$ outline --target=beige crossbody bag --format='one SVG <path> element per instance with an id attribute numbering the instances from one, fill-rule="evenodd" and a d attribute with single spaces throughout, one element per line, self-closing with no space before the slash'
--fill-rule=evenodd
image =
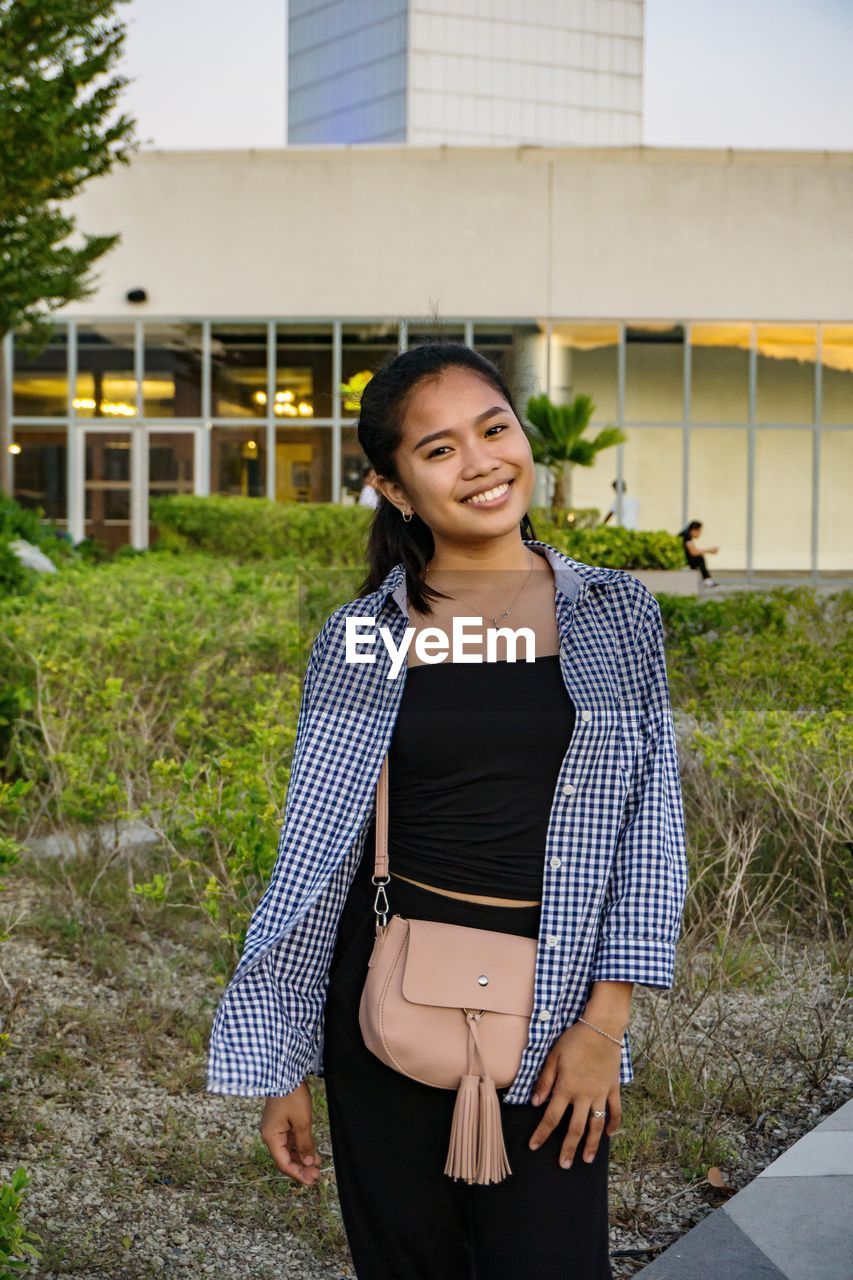
<path id="1" fill-rule="evenodd" d="M 497 1183 L 511 1172 L 503 1137 L 497 1089 L 513 1082 L 528 1040 L 533 1003 L 537 939 L 452 924 L 393 916 L 388 920 L 388 758 L 386 754 L 376 787 L 375 903 L 376 935 L 359 1006 L 359 1021 L 365 1044 L 384 1064 L 425 1085 L 458 1090 L 444 1174 L 471 1183 Z"/>

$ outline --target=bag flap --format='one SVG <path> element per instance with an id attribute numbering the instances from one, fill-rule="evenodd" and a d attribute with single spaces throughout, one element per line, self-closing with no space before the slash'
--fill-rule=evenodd
<path id="1" fill-rule="evenodd" d="M 537 939 L 433 921 L 409 919 L 409 938 L 402 983 L 402 995 L 410 1002 L 446 1007 L 471 1008 L 530 1017 L 533 1007 Z M 477 981 L 481 976 L 489 980 L 484 984 Z"/>

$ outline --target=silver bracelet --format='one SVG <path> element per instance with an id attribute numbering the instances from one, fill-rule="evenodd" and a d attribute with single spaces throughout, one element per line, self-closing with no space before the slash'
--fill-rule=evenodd
<path id="1" fill-rule="evenodd" d="M 582 1017 L 578 1016 L 577 1021 L 604 1036 L 620 1046 L 622 1045 L 622 1040 L 614 1036 L 602 1029 L 587 1021 Z"/>

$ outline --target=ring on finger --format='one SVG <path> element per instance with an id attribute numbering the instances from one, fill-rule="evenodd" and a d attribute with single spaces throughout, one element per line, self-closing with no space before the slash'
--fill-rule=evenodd
<path id="1" fill-rule="evenodd" d="M 591 1114 L 597 1118 L 602 1118 L 606 1116 L 606 1110 L 601 1110 L 593 1109 Z"/>

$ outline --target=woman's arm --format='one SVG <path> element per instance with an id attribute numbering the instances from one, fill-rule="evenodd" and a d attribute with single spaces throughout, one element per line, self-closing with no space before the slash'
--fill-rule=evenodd
<path id="1" fill-rule="evenodd" d="M 633 776 L 624 821 L 618 837 L 607 892 L 605 896 L 591 981 L 628 982 L 666 988 L 673 986 L 675 946 L 679 931 L 687 883 L 687 869 L 683 809 L 676 741 L 666 668 L 662 617 L 657 599 L 649 592 L 637 639 L 638 689 L 647 717 L 647 737 Z"/>
<path id="2" fill-rule="evenodd" d="M 560 1164 L 571 1163 L 588 1123 L 589 1131 L 582 1154 L 585 1161 L 593 1160 L 603 1132 L 616 1133 L 622 1117 L 619 1078 L 622 1036 L 627 1028 L 634 983 L 669 988 L 673 983 L 675 951 L 687 881 L 683 813 L 675 736 L 666 671 L 662 622 L 659 603 L 648 591 L 637 634 L 638 688 L 648 716 L 648 738 L 634 774 L 624 822 L 618 837 L 602 912 L 583 1020 L 569 1025 L 551 1048 L 535 1086 L 532 1100 L 537 1106 L 551 1094 L 551 1100 L 529 1142 L 532 1149 L 540 1146 L 554 1129 L 570 1102 L 573 1112 L 561 1149 Z"/>

